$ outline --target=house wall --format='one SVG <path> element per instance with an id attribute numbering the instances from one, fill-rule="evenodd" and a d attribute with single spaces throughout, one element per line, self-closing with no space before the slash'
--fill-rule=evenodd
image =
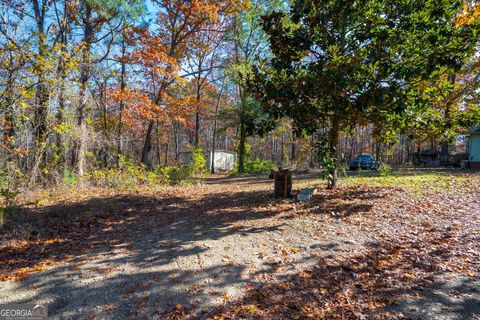
<path id="1" fill-rule="evenodd" d="M 469 159 L 471 168 L 478 169 L 480 169 L 480 135 L 472 135 L 470 136 L 469 145 Z"/>

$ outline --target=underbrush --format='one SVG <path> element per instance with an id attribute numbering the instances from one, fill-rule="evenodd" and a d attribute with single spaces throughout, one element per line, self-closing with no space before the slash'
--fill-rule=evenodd
<path id="1" fill-rule="evenodd" d="M 135 164 L 132 160 L 121 156 L 119 166 L 115 168 L 99 168 L 86 173 L 82 178 L 82 183 L 88 186 L 121 190 L 136 190 L 142 186 L 185 185 L 197 183 L 206 177 L 205 160 L 201 151 L 196 151 L 189 165 L 173 166 L 159 166 L 152 168 Z M 13 228 L 15 233 L 30 234 L 32 216 L 24 217 L 22 212 L 19 208 L 25 206 L 35 206 L 46 201 L 50 202 L 50 196 L 48 190 L 63 190 L 66 185 L 68 191 L 76 187 L 80 179 L 72 170 L 64 170 L 62 177 L 54 185 L 34 185 L 28 186 L 28 178 L 19 174 L 13 175 L 17 171 L 9 170 L 0 170 L 0 230 L 9 225 L 9 229 L 14 224 L 22 225 L 22 228 Z M 28 223 L 22 223 L 28 220 Z M 0 240 L 2 235 L 0 231 Z"/>
<path id="2" fill-rule="evenodd" d="M 379 176 L 384 177 L 389 176 L 391 175 L 393 171 L 393 167 L 390 165 L 386 163 L 383 164 L 382 163 L 378 171 Z"/>
<path id="3" fill-rule="evenodd" d="M 81 179 L 82 185 L 120 190 L 137 190 L 140 186 L 185 185 L 199 183 L 207 174 L 203 152 L 199 149 L 193 153 L 193 157 L 189 165 L 169 166 L 158 166 L 151 168 L 134 163 L 131 159 L 121 156 L 119 166 L 114 168 L 100 168 L 94 169 L 84 175 Z M 71 170 L 65 169 L 61 175 L 52 181 L 47 181 L 43 184 L 30 183 L 29 177 L 23 174 L 21 170 L 16 167 L 10 167 L 5 163 L 5 169 L 0 171 L 0 229 L 4 226 L 7 220 L 14 216 L 19 216 L 18 206 L 29 205 L 36 205 L 44 199 L 38 195 L 42 190 L 63 189 L 62 187 L 74 188 L 78 185 L 80 178 Z"/>
<path id="4" fill-rule="evenodd" d="M 4 225 L 8 215 L 12 214 L 15 210 L 17 206 L 17 198 L 20 193 L 19 188 L 19 184 L 22 179 L 21 172 L 15 168 L 9 167 L 7 163 L 7 170 L 1 170 L 0 173 L 0 227 L 1 229 Z"/>
<path id="5" fill-rule="evenodd" d="M 150 169 L 143 165 L 137 165 L 127 158 L 122 157 L 118 168 L 105 168 L 95 170 L 86 175 L 85 180 L 93 186 L 117 189 L 134 189 L 138 186 L 146 185 L 150 186 L 161 185 L 181 185 L 194 183 L 205 176 L 205 160 L 199 152 L 195 152 L 192 161 L 189 165 L 173 166 L 160 166 Z M 69 182 L 76 182 L 77 179 L 73 179 L 70 174 L 66 176 Z"/>
<path id="6" fill-rule="evenodd" d="M 246 162 L 244 166 L 244 173 L 247 174 L 252 174 L 269 173 L 271 170 L 276 168 L 275 164 L 270 160 L 265 160 L 258 158 L 255 159 L 250 161 Z M 232 170 L 230 174 L 233 175 L 237 175 L 239 174 L 237 165 L 236 163 L 234 170 Z"/>

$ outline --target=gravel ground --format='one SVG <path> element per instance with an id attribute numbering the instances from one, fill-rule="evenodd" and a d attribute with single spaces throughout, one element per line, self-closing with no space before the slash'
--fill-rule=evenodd
<path id="1" fill-rule="evenodd" d="M 397 305 L 391 308 L 392 311 L 398 311 L 404 314 L 407 318 L 417 320 L 425 319 L 446 320 L 480 319 L 480 281 L 457 273 L 447 273 L 436 276 L 433 282 L 433 286 L 414 295 L 410 298 L 406 298 L 399 300 Z"/>
<path id="2" fill-rule="evenodd" d="M 262 177 L 230 178 L 218 176 L 201 185 L 147 192 L 109 195 L 98 194 L 92 199 L 66 201 L 34 211 L 70 220 L 72 215 L 93 215 L 92 224 L 86 224 L 91 233 L 65 232 L 56 246 L 26 247 L 17 256 L 24 254 L 21 266 L 31 266 L 27 252 L 32 250 L 55 262 L 42 271 L 33 273 L 23 279 L 0 282 L 0 303 L 29 303 L 46 304 L 51 319 L 166 319 L 168 310 L 185 308 L 190 318 L 205 318 L 213 309 L 243 298 L 246 291 L 282 281 L 316 264 L 319 258 L 348 257 L 366 249 L 383 230 L 373 230 L 362 224 L 360 218 L 340 219 L 336 215 L 360 215 L 376 206 L 381 200 L 368 196 L 354 207 L 326 208 L 326 214 L 308 214 L 308 210 L 289 201 L 277 200 L 270 195 L 272 182 Z M 480 311 L 479 281 L 454 273 L 440 276 L 434 287 L 413 298 L 399 300 L 392 309 L 414 319 L 479 319 Z M 308 175 L 296 178 L 303 187 L 311 185 L 312 177 Z M 122 212 L 112 218 L 104 218 L 112 212 Z"/>

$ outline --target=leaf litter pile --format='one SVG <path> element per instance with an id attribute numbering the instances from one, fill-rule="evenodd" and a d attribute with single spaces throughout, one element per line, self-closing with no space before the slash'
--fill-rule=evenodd
<path id="1" fill-rule="evenodd" d="M 276 223 L 295 222 L 310 233 L 313 238 L 304 238 L 306 242 L 316 239 L 326 242 L 337 237 L 349 245 L 347 249 L 335 251 L 309 247 L 310 243 L 285 245 L 276 249 L 281 259 L 277 259 L 267 272 L 260 273 L 246 282 L 243 294 L 233 297 L 225 292 L 218 292 L 219 303 L 201 306 L 171 300 L 171 307 L 159 311 L 153 306 L 141 307 L 146 310 L 139 317 L 158 317 L 164 319 L 208 318 L 213 319 L 405 319 L 413 317 L 405 309 L 406 300 L 420 304 L 430 290 L 446 279 L 459 277 L 478 285 L 480 273 L 480 178 L 479 174 L 461 175 L 440 174 L 436 180 L 406 177 L 397 179 L 347 180 L 336 190 L 321 189 L 308 203 L 276 200 L 270 197 L 271 182 L 252 177 L 240 182 L 234 179 L 218 182 L 214 180 L 205 186 L 162 191 L 160 198 L 155 191 L 141 197 L 129 195 L 120 197 L 113 191 L 93 191 L 78 205 L 52 204 L 29 211 L 29 223 L 6 224 L 0 256 L 0 281 L 20 280 L 37 272 L 71 260 L 74 256 L 103 247 L 132 242 L 132 234 L 146 234 L 151 226 L 172 222 L 165 212 L 185 212 L 186 207 L 192 211 L 190 221 L 201 225 L 203 217 L 210 223 L 220 222 L 242 232 L 260 224 L 266 228 Z M 296 269 L 285 277 L 271 277 L 271 273 L 279 273 L 289 262 L 289 257 L 305 253 L 314 258 L 314 263 L 307 268 Z M 457 311 L 452 318 L 474 318 L 478 316 L 478 308 Z M 239 262 L 224 254 L 219 262 L 226 267 L 234 268 Z M 320 184 L 320 180 L 296 178 L 299 183 Z M 269 254 L 253 252 L 261 259 L 267 259 Z M 191 286 L 201 294 L 202 283 Z M 292 228 L 291 232 L 300 234 L 301 229 Z M 98 200 L 108 197 L 114 200 L 109 202 Z M 475 299 L 480 299 L 480 293 L 477 289 Z M 73 204 L 79 203 L 78 199 L 70 199 Z M 248 220 L 254 215 L 261 220 Z M 450 295 L 460 294 L 455 290 L 451 290 Z M 107 315 L 112 312 L 113 307 L 105 311 Z M 258 243 L 259 249 L 267 244 Z M 234 241 L 245 241 L 240 237 Z M 95 193 L 97 200 L 91 200 Z M 230 243 L 234 247 L 240 243 Z"/>

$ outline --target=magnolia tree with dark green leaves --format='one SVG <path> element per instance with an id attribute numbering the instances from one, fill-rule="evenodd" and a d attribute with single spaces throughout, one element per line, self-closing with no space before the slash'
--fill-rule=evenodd
<path id="1" fill-rule="evenodd" d="M 310 133 L 326 131 L 326 144 L 323 152 L 329 189 L 337 186 L 337 147 L 340 133 L 361 124 L 373 124 L 378 128 L 387 127 L 397 130 L 410 126 L 412 110 L 418 113 L 420 108 L 428 108 L 430 104 L 418 103 L 422 91 L 420 87 L 459 72 L 472 57 L 478 44 L 478 20 L 465 24 L 459 24 L 458 19 L 468 7 L 461 0 L 426 0 L 420 1 L 406 0 L 298 0 L 293 2 L 288 12 L 275 12 L 262 18 L 263 29 L 268 35 L 272 57 L 258 63 L 248 81 L 248 88 L 272 115 L 289 117 L 295 122 L 295 126 Z"/>
<path id="2" fill-rule="evenodd" d="M 444 75 L 432 81 L 424 81 L 412 95 L 412 104 L 408 106 L 401 127 L 394 123 L 389 126 L 383 126 L 382 136 L 388 137 L 394 135 L 399 131 L 413 141 L 423 142 L 435 138 L 442 143 L 442 158 L 448 157 L 448 146 L 459 134 L 480 123 L 480 107 L 478 103 L 480 99 L 480 62 L 477 56 L 467 64 L 458 72 Z"/>

